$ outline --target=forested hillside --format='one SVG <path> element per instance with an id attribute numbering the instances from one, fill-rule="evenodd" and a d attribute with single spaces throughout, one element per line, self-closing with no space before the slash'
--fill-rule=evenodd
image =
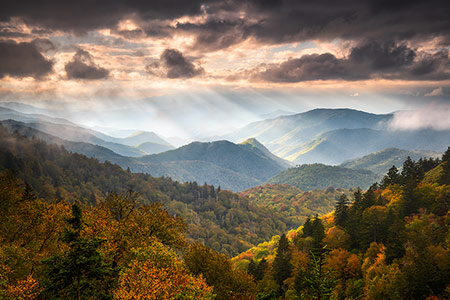
<path id="1" fill-rule="evenodd" d="M 293 186 L 285 184 L 268 184 L 248 189 L 240 193 L 242 196 L 246 196 L 254 203 L 273 208 L 274 210 L 288 214 L 289 218 L 289 223 L 302 225 L 308 217 L 316 214 L 321 215 L 329 213 L 333 211 L 336 200 L 343 194 L 349 195 L 352 191 L 344 189 L 330 187 L 320 190 L 311 190 L 305 191 Z"/>
<path id="2" fill-rule="evenodd" d="M 180 218 L 171 217 L 160 203 L 142 204 L 134 193 L 122 195 L 111 194 L 98 200 L 95 205 L 51 199 L 39 199 L 29 186 L 9 173 L 0 175 L 0 299 L 17 300 L 46 299 L 119 299 L 123 300 L 142 299 L 168 300 L 173 299 L 255 299 L 256 286 L 249 275 L 242 271 L 234 269 L 228 258 L 198 243 L 188 244 L 184 235 L 185 225 Z"/>
<path id="3" fill-rule="evenodd" d="M 304 225 L 281 236 L 274 236 L 270 242 L 263 243 L 243 253 L 234 259 L 235 265 L 251 274 L 258 287 L 258 299 L 449 299 L 450 295 L 450 146 L 441 159 L 421 160 L 415 162 L 409 158 L 404 162 L 401 173 L 393 166 L 379 184 L 373 184 L 367 191 L 355 190 L 350 198 L 344 194 L 336 201 L 334 213 L 323 216 L 312 216 L 305 221 Z"/>
<path id="4" fill-rule="evenodd" d="M 332 166 L 320 164 L 305 164 L 294 168 L 290 168 L 278 174 L 266 182 L 273 184 L 286 184 L 294 186 L 306 191 L 317 189 L 325 189 L 331 186 L 337 188 L 345 188 L 347 189 L 357 187 L 364 189 L 368 188 L 371 184 L 379 179 L 379 176 L 371 171 L 362 169 L 352 169 L 336 166 Z"/>
<path id="5" fill-rule="evenodd" d="M 136 164 L 134 170 L 151 174 L 154 176 L 169 176 L 174 179 L 182 181 L 196 181 L 200 182 L 205 181 L 211 184 L 218 184 L 226 186 L 226 188 L 235 191 L 239 191 L 260 184 L 280 172 L 288 168 L 289 164 L 285 161 L 272 154 L 260 144 L 256 141 L 249 143 L 237 144 L 227 141 L 217 141 L 213 142 L 194 142 L 177 149 L 158 154 L 150 155 L 135 159 L 142 165 Z"/>
<path id="6" fill-rule="evenodd" d="M 404 161 L 409 157 L 414 160 L 418 160 L 422 158 L 432 158 L 434 159 L 441 156 L 441 153 L 436 152 L 432 151 L 416 150 L 411 151 L 402 149 L 392 148 L 388 148 L 370 154 L 363 157 L 358 158 L 344 162 L 339 166 L 354 169 L 364 169 L 369 170 L 379 175 L 383 175 L 387 173 L 390 168 L 394 165 L 401 167 Z"/>
<path id="7" fill-rule="evenodd" d="M 204 243 L 217 251 L 231 255 L 235 255 L 242 251 L 292 227 L 287 218 L 287 213 L 279 212 L 267 207 L 252 203 L 248 198 L 208 185 L 200 185 L 195 182 L 180 183 L 164 177 L 158 178 L 143 174 L 134 174 L 108 162 L 100 163 L 95 159 L 71 153 L 59 146 L 47 144 L 36 139 L 29 139 L 18 134 L 11 134 L 4 127 L 0 127 L 0 170 L 9 170 L 35 190 L 38 197 L 49 201 L 60 200 L 71 202 L 76 201 L 93 205 L 110 193 L 123 194 L 129 191 L 137 192 L 141 203 L 162 203 L 172 216 L 180 216 L 188 226 L 187 232 L 190 239 Z"/>

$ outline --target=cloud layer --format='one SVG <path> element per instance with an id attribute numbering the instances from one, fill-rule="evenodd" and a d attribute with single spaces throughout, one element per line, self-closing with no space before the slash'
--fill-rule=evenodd
<path id="1" fill-rule="evenodd" d="M 167 49 L 160 55 L 160 60 L 151 64 L 147 65 L 146 69 L 148 73 L 158 76 L 163 77 L 172 78 L 170 79 L 179 78 L 191 78 L 200 75 L 204 72 L 203 68 L 195 66 L 194 64 L 186 59 L 181 52 L 175 49 Z"/>
<path id="2" fill-rule="evenodd" d="M 450 130 L 450 104 L 432 104 L 423 108 L 417 110 L 409 111 L 403 111 L 395 113 L 393 119 L 389 125 L 391 129 L 398 130 L 414 130 L 423 129 L 446 130 Z"/>
<path id="3" fill-rule="evenodd" d="M 0 13 L 0 21 L 8 21 L 11 17 L 21 18 L 29 24 L 36 25 L 54 30 L 81 32 L 105 28 L 114 29 L 121 20 L 128 18 L 135 20 L 142 27 L 137 30 L 149 35 L 171 35 L 175 32 L 183 32 L 195 34 L 198 46 L 202 45 L 211 49 L 224 48 L 248 38 L 252 38 L 269 43 L 281 43 L 314 39 L 388 39 L 403 40 L 412 38 L 423 39 L 438 36 L 443 38 L 442 43 L 450 44 L 449 2 L 444 0 L 430 0 L 426 1 L 414 0 L 407 1 L 397 0 L 385 1 L 373 0 L 369 1 L 349 0 L 338 1 L 330 0 L 308 0 L 304 1 L 290 0 L 231 0 L 187 1 L 183 0 L 125 1 L 111 0 L 90 1 L 84 0 L 74 2 L 51 0 L 43 2 L 19 1 L 7 1 Z M 183 17 L 191 17 L 179 22 L 170 22 Z M 123 32 L 130 33 L 130 29 Z"/>
<path id="4" fill-rule="evenodd" d="M 90 80 L 103 79 L 108 77 L 109 71 L 95 64 L 90 54 L 86 51 L 79 49 L 76 53 L 71 61 L 65 65 L 65 69 L 68 79 L 83 79 Z"/>
<path id="5" fill-rule="evenodd" d="M 27 42 L 17 43 L 13 41 L 0 41 L 0 79 L 7 75 L 14 77 L 29 77 L 40 78 L 45 75 L 46 75 L 52 71 L 53 62 L 45 58 L 38 49 L 39 47 L 38 43 L 25 43 Z"/>
<path id="6" fill-rule="evenodd" d="M 181 89 L 208 89 L 220 86 L 231 86 L 235 88 L 287 88 L 332 86 L 339 89 L 346 89 L 345 95 L 365 95 L 359 88 L 363 84 L 380 93 L 384 86 L 376 86 L 381 82 L 392 90 L 401 85 L 405 86 L 400 92 L 403 96 L 417 94 L 427 99 L 447 98 L 450 85 L 450 2 L 442 0 L 380 0 L 303 0 L 165 0 L 143 1 L 108 0 L 71 2 L 51 0 L 37 2 L 17 0 L 4 3 L 0 12 L 0 93 L 16 96 L 21 94 L 58 96 L 65 99 L 84 97 L 111 97 L 141 98 Z M 441 86 L 444 92 L 431 92 Z"/>
<path id="7" fill-rule="evenodd" d="M 345 58 L 338 58 L 330 53 L 305 55 L 299 58 L 294 58 L 278 64 L 263 65 L 252 71 L 253 78 L 274 82 L 295 82 L 317 80 L 328 80 L 332 79 L 343 80 L 364 80 L 372 78 L 418 80 L 450 80 L 450 62 L 448 50 L 442 50 L 431 55 L 415 51 L 404 44 L 397 44 L 391 40 L 387 42 L 367 42 L 352 48 L 349 56 Z"/>

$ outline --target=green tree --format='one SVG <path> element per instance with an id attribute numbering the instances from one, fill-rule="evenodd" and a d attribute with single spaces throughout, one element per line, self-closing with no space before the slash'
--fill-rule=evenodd
<path id="1" fill-rule="evenodd" d="M 384 189 L 385 188 L 389 185 L 398 184 L 400 184 L 401 180 L 401 177 L 395 165 L 393 165 L 388 171 L 387 175 L 382 179 L 380 187 Z"/>
<path id="2" fill-rule="evenodd" d="M 56 255 L 44 261 L 46 266 L 44 282 L 44 289 L 42 296 L 46 299 L 112 299 L 112 293 L 111 292 L 114 287 L 117 275 L 117 270 L 111 267 L 105 260 L 99 251 L 99 248 L 103 240 L 96 238 L 86 238 L 82 237 L 82 230 L 84 226 L 81 209 L 76 203 L 72 207 L 72 217 L 66 220 L 70 228 L 65 230 L 62 240 L 68 245 L 68 250 L 63 254 Z"/>
<path id="3" fill-rule="evenodd" d="M 285 293 L 284 281 L 291 276 L 292 270 L 291 260 L 292 256 L 292 252 L 290 247 L 289 242 L 285 234 L 283 234 L 278 242 L 276 255 L 273 262 L 273 275 L 276 282 L 280 287 L 280 293 L 283 294 Z"/>
<path id="4" fill-rule="evenodd" d="M 442 157 L 442 164 L 443 171 L 439 180 L 439 183 L 444 184 L 450 185 L 450 147 L 448 147 L 448 148 Z"/>
<path id="5" fill-rule="evenodd" d="M 332 294 L 335 282 L 331 273 L 323 267 L 326 261 L 326 248 L 322 247 L 316 255 L 312 250 L 311 253 L 311 259 L 307 268 L 303 268 L 299 270 L 295 279 L 294 284 L 295 289 L 302 299 L 315 299 L 319 300 L 324 299 L 331 299 Z"/>
<path id="6" fill-rule="evenodd" d="M 255 276 L 256 280 L 261 281 L 264 276 L 268 266 L 267 262 L 265 258 L 263 258 L 258 264 L 255 270 Z"/>
<path id="7" fill-rule="evenodd" d="M 346 195 L 342 194 L 339 198 L 336 204 L 335 209 L 335 224 L 338 226 L 344 227 L 347 219 L 347 213 L 349 201 Z"/>

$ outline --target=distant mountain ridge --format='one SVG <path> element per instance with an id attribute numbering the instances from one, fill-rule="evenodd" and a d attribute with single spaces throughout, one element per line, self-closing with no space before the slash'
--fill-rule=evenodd
<path id="1" fill-rule="evenodd" d="M 209 172 L 214 176 L 209 176 L 208 183 L 213 184 L 222 182 L 221 186 L 236 191 L 260 184 L 280 172 L 288 168 L 289 164 L 281 159 L 276 157 L 257 141 L 253 141 L 253 143 L 235 144 L 228 141 L 217 141 L 215 142 L 194 142 L 174 150 L 167 151 L 163 153 L 141 157 L 135 160 L 143 163 L 140 171 L 144 171 L 156 176 L 160 176 L 164 174 L 170 174 L 173 179 L 186 181 L 187 180 L 201 182 L 205 177 L 205 172 Z M 203 170 L 203 172 L 196 171 L 195 166 Z M 185 171 L 189 169 L 188 173 L 183 173 L 181 170 Z"/>
<path id="2" fill-rule="evenodd" d="M 0 120 L 6 120 L 10 119 L 25 123 L 29 126 L 51 135 L 56 136 L 65 140 L 76 142 L 85 142 L 105 147 L 123 156 L 137 157 L 169 150 L 175 148 L 153 132 L 146 132 L 142 131 L 125 138 L 116 138 L 91 129 L 86 128 L 61 118 L 55 118 L 39 114 L 30 114 L 22 113 L 8 108 L 0 107 Z M 145 151 L 137 146 L 147 142 L 151 144 L 145 144 Z"/>
<path id="3" fill-rule="evenodd" d="M 261 184 L 266 180 L 287 168 L 289 163 L 275 157 L 262 146 L 255 147 L 248 144 L 239 145 L 226 141 L 207 143 L 196 142 L 177 149 L 158 154 L 150 155 L 137 158 L 122 156 L 104 147 L 89 143 L 68 141 L 41 131 L 28 123 L 24 123 L 11 120 L 0 121 L 0 123 L 12 132 L 16 131 L 29 138 L 35 137 L 49 144 L 56 144 L 64 146 L 67 150 L 96 158 L 102 162 L 107 160 L 120 166 L 125 169 L 129 167 L 132 172 L 147 173 L 156 177 L 166 176 L 181 182 L 194 181 L 201 183 L 206 182 L 229 190 L 238 191 Z M 258 141 L 253 141 L 256 146 Z"/>
<path id="4" fill-rule="evenodd" d="M 302 150 L 302 146 L 318 137 L 319 135 L 333 130 L 345 128 L 349 129 L 366 128 L 378 129 L 384 128 L 386 123 L 392 118 L 392 114 L 378 115 L 350 109 L 315 109 L 307 112 L 286 116 L 281 116 L 276 118 L 252 123 L 225 137 L 233 141 L 241 141 L 253 136 L 257 139 L 276 155 L 294 162 L 299 163 L 295 159 L 295 154 Z"/>
<path id="5" fill-rule="evenodd" d="M 400 148 L 408 150 L 427 150 L 444 151 L 448 145 L 450 138 L 450 131 L 440 131 L 429 129 L 410 131 L 401 131 L 379 130 L 361 128 L 363 129 L 340 129 L 328 132 L 320 136 L 316 139 L 301 147 L 301 152 L 293 154 L 289 157 L 299 164 L 320 162 L 332 165 L 337 165 L 349 160 L 364 156 L 388 148 Z"/>
<path id="6" fill-rule="evenodd" d="M 223 137 L 232 141 L 239 142 L 251 138 L 256 138 L 274 154 L 296 164 L 305 164 L 320 163 L 334 165 L 340 164 L 347 160 L 353 159 L 388 148 L 399 148 L 409 150 L 423 150 L 444 151 L 450 139 L 450 130 L 434 130 L 430 129 L 412 130 L 395 130 L 389 125 L 395 114 L 376 114 L 350 109 L 315 109 L 303 113 L 275 118 L 252 123 Z"/>

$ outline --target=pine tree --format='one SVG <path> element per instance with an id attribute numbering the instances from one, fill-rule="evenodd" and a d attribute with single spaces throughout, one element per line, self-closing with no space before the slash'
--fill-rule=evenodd
<path id="1" fill-rule="evenodd" d="M 419 163 L 416 163 L 408 156 L 405 162 L 404 162 L 402 171 L 401 176 L 402 176 L 403 184 L 407 184 L 416 185 L 422 179 L 424 175 L 424 171 L 422 167 Z"/>
<path id="2" fill-rule="evenodd" d="M 345 227 L 345 223 L 347 219 L 347 213 L 349 201 L 346 195 L 342 194 L 336 203 L 335 210 L 335 224 L 338 226 Z"/>
<path id="3" fill-rule="evenodd" d="M 390 185 L 396 184 L 400 184 L 401 182 L 401 177 L 395 165 L 393 165 L 388 171 L 387 175 L 385 176 L 384 177 L 381 183 L 381 188 L 383 189 Z"/>
<path id="4" fill-rule="evenodd" d="M 108 265 L 98 250 L 103 240 L 96 238 L 88 238 L 82 237 L 81 233 L 84 226 L 82 218 L 82 210 L 76 203 L 72 207 L 72 217 L 66 220 L 70 228 L 65 230 L 62 240 L 68 245 L 69 250 L 63 254 L 56 255 L 44 261 L 44 264 L 48 266 L 45 271 L 44 290 L 42 293 L 43 299 L 112 299 L 111 291 L 114 287 L 117 270 Z"/>
<path id="5" fill-rule="evenodd" d="M 442 157 L 442 164 L 443 171 L 439 181 L 439 183 L 444 184 L 450 185 L 450 147 L 448 147 L 448 148 Z"/>
<path id="6" fill-rule="evenodd" d="M 264 276 L 268 266 L 267 262 L 265 258 L 263 258 L 258 264 L 255 271 L 255 277 L 257 281 L 258 281 L 262 280 Z"/>
<path id="7" fill-rule="evenodd" d="M 325 229 L 320 218 L 316 215 L 312 222 L 313 228 L 312 236 L 313 240 L 313 243 L 311 251 L 316 253 L 320 252 L 323 246 L 322 242 L 325 236 Z"/>
<path id="8" fill-rule="evenodd" d="M 307 237 L 312 235 L 313 231 L 313 229 L 312 222 L 310 217 L 307 217 L 307 218 L 303 226 L 302 233 L 303 231 L 303 237 Z"/>
<path id="9" fill-rule="evenodd" d="M 315 299 L 319 300 L 326 299 L 331 299 L 333 290 L 335 285 L 335 282 L 331 273 L 323 268 L 326 260 L 326 248 L 322 247 L 316 254 L 311 251 L 311 259 L 308 268 L 299 270 L 298 274 L 294 282 L 294 286 L 301 299 Z"/>
<path id="10" fill-rule="evenodd" d="M 292 269 L 291 260 L 292 255 L 290 246 L 287 238 L 285 234 L 283 234 L 280 239 L 278 243 L 277 252 L 273 262 L 273 274 L 275 282 L 280 286 L 280 292 L 281 296 L 285 292 L 284 281 L 291 276 Z"/>
<path id="11" fill-rule="evenodd" d="M 257 265 L 253 259 L 252 259 L 249 264 L 247 269 L 247 273 L 251 275 L 256 279 L 256 271 Z"/>

